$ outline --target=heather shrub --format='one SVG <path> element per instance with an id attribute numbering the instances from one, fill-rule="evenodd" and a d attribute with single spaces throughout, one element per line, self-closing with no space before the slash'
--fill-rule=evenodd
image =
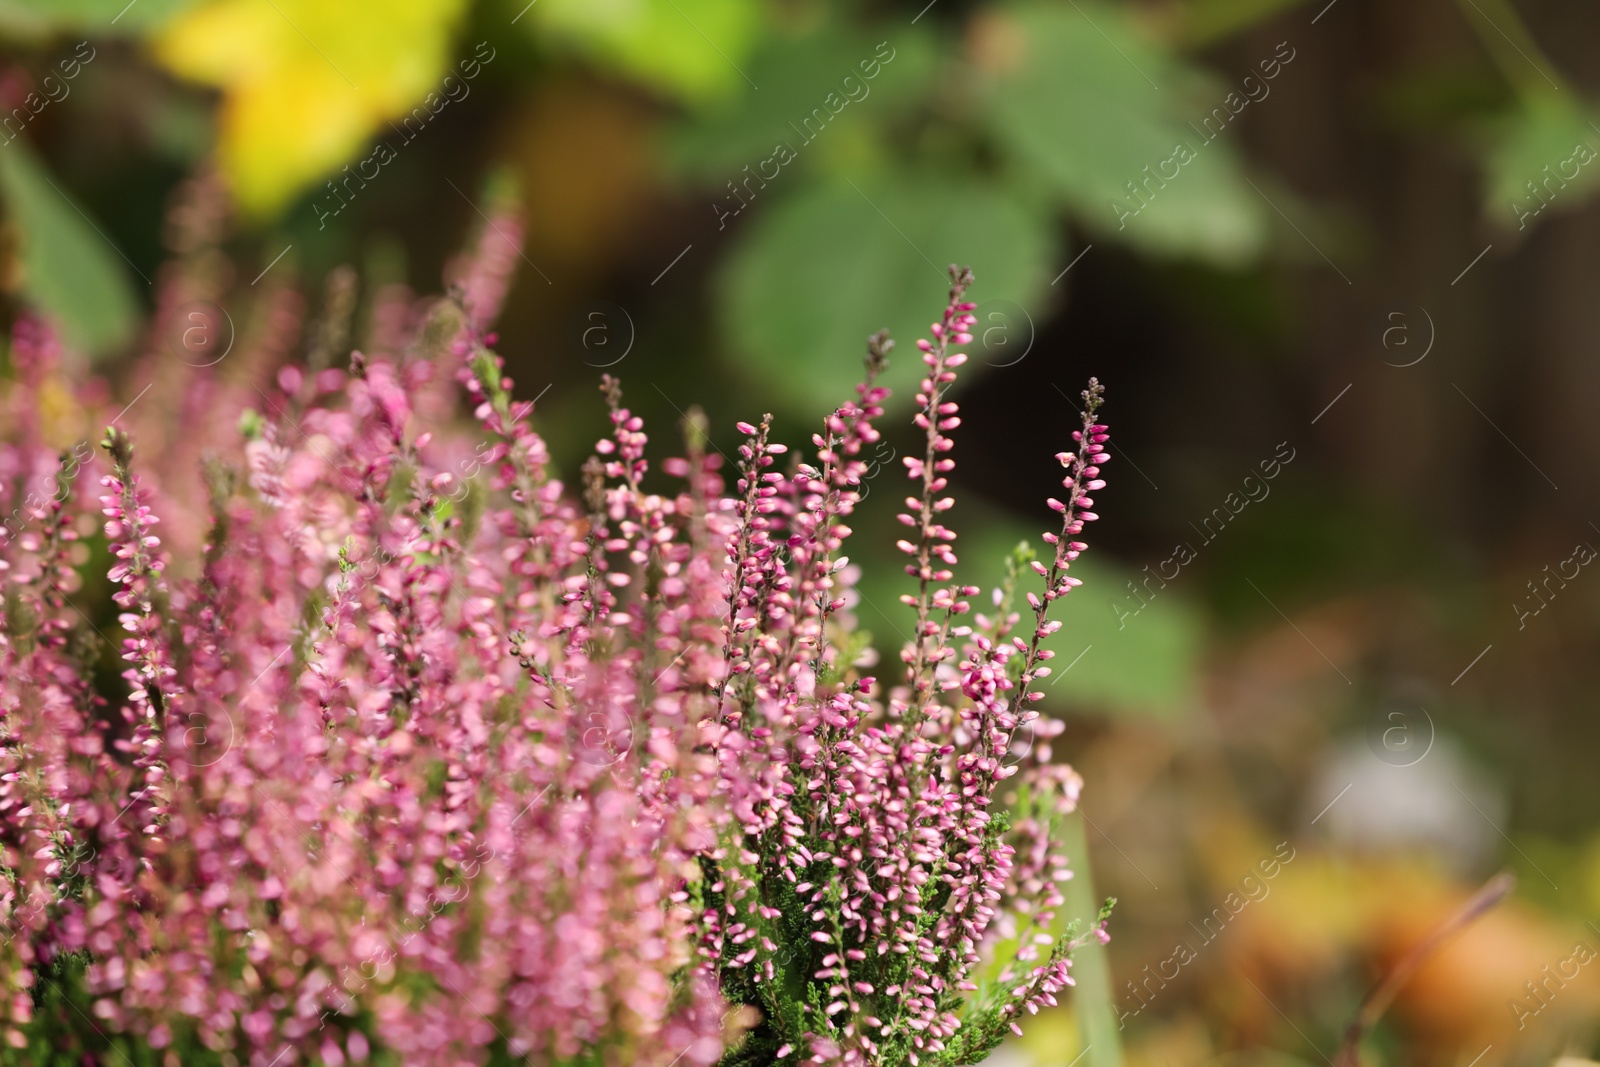
<path id="1" fill-rule="evenodd" d="M 1066 928 L 1056 915 L 1069 862 L 1051 844 L 1051 822 L 1072 810 L 1081 784 L 1047 744 L 1061 725 L 1037 714 L 1052 604 L 1068 591 L 1106 456 L 1100 385 L 1090 382 L 1042 561 L 1022 552 L 990 600 L 958 581 L 947 486 L 959 409 L 949 396 L 971 328 L 970 273 L 953 269 L 947 308 L 918 348 L 925 370 L 915 401 L 925 448 L 905 461 L 906 648 L 881 678 L 854 618 L 853 569 L 843 551 L 887 390 L 876 384 L 893 342 L 874 336 L 858 393 L 825 418 L 803 456 L 779 443 L 770 417 L 741 425 L 737 459 L 720 455 L 692 410 L 677 453 L 652 472 L 646 431 L 611 377 L 601 383 L 610 428 L 569 489 L 534 429 L 535 404 L 516 400 L 489 330 L 516 251 L 487 238 L 444 301 L 377 293 L 367 350 L 346 346 L 352 278 L 335 276 L 326 314 L 302 349 L 298 297 L 281 290 L 238 358 L 177 374 L 154 352 L 138 365 L 156 392 L 122 412 L 40 321 L 17 322 L 0 400 L 0 584 L 0 915 L 5 1053 L 16 1063 L 250 1063 L 915 1064 L 974 1063 L 1070 983 L 1071 949 L 1105 927 Z M 217 295 L 191 256 L 166 276 L 163 310 Z M 76 435 L 98 421 L 96 449 Z"/>

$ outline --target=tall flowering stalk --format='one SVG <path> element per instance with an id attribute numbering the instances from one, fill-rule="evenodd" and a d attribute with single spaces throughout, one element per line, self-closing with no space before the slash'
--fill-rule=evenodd
<path id="1" fill-rule="evenodd" d="M 1051 821 L 1074 806 L 1079 782 L 1050 763 L 1034 683 L 1048 674 L 1049 605 L 1066 593 L 1106 456 L 1098 384 L 1088 391 L 1050 562 L 1023 629 L 1013 573 L 991 614 L 972 613 L 945 519 L 957 407 L 949 397 L 971 328 L 970 272 L 953 271 L 949 305 L 925 342 L 916 421 L 927 437 L 905 513 L 914 627 L 901 680 L 880 684 L 850 614 L 854 569 L 843 553 L 886 401 L 887 335 L 871 339 L 865 382 L 812 435 L 813 456 L 790 457 L 768 418 L 748 425 L 730 470 L 691 415 L 682 452 L 651 471 L 648 435 L 613 378 L 602 383 L 610 427 L 570 493 L 487 334 L 516 257 L 487 244 L 466 261 L 455 298 L 427 303 L 385 290 L 370 350 L 332 357 L 354 300 L 345 276 L 301 363 L 286 359 L 296 302 L 270 293 L 271 326 L 227 366 L 195 368 L 187 389 L 164 388 L 104 436 L 104 458 L 62 450 L 35 412 L 44 396 L 76 395 L 78 423 L 109 406 L 38 323 L 24 319 L 13 338 L 1 425 L 0 630 L 0 1062 L 26 1062 L 43 1040 L 40 1004 L 72 1034 L 48 1039 L 88 1063 L 116 1062 L 110 1035 L 133 1035 L 167 1064 L 437 1064 L 973 1063 L 1068 984 L 1072 947 L 1094 935 L 1057 921 L 1067 864 L 1050 843 Z M 206 456 L 203 480 L 133 442 L 160 433 L 177 411 L 192 419 L 181 457 Z M 116 625 L 122 676 L 98 672 Z M 502 244 L 521 230 L 510 217 L 485 231 Z M 86 463 L 104 492 L 90 500 Z"/>
<path id="2" fill-rule="evenodd" d="M 725 718 L 745 735 L 724 772 L 736 822 L 702 863 L 703 879 L 688 891 L 706 910 L 706 948 L 729 998 L 757 1009 L 759 1021 L 727 1063 L 954 1064 L 975 1062 L 1066 985 L 1077 931 L 1056 931 L 1057 883 L 1071 874 L 1049 845 L 1048 823 L 1074 806 L 1077 791 L 1042 763 L 1007 761 L 1020 734 L 1038 721 L 1032 682 L 1048 674 L 1049 605 L 1077 583 L 1065 573 L 1083 545 L 1068 539 L 1094 518 L 1087 495 L 1106 459 L 1098 382 L 1088 389 L 1079 456 L 1063 454 L 1070 470 L 1062 533 L 1044 535 L 1056 550 L 1042 594 L 1026 594 L 1036 613 L 1031 640 L 1009 635 L 1017 616 L 965 625 L 975 587 L 953 584 L 955 532 L 943 524 L 959 406 L 947 397 L 971 337 L 970 271 L 953 269 L 948 307 L 918 346 L 927 369 L 916 397 L 925 453 L 905 460 L 914 489 L 899 520 L 914 532 L 899 543 L 917 590 L 902 598 L 915 612 L 915 629 L 902 654 L 906 678 L 888 690 L 838 654 L 849 634 L 823 641 L 842 569 L 831 560 L 850 530 L 838 521 L 860 501 L 860 445 L 874 440 L 885 392 L 873 384 L 888 346 L 875 338 L 859 402 L 838 409 L 815 438 L 817 463 L 799 465 L 793 478 L 772 474 L 768 423 L 748 427 L 727 579 L 736 592 L 727 627 L 730 675 L 753 680 L 738 712 Z M 1021 773 L 1015 831 L 1006 812 L 991 810 L 999 784 Z M 775 550 L 781 501 L 800 498 L 788 530 L 789 567 Z M 1103 917 L 1086 936 L 1103 936 Z"/>

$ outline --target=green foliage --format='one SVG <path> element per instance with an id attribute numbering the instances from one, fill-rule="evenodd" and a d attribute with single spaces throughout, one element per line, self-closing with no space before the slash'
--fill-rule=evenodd
<path id="1" fill-rule="evenodd" d="M 1050 222 L 1034 205 L 975 177 L 945 177 L 909 170 L 850 181 L 832 181 L 802 190 L 750 222 L 741 242 L 723 266 L 719 280 L 724 325 L 744 373 L 771 383 L 800 410 L 832 409 L 859 378 L 862 339 L 886 326 L 895 337 L 919 337 L 927 328 L 924 292 L 932 277 L 944 277 L 944 263 L 969 261 L 981 281 L 973 296 L 978 302 L 999 298 L 1037 308 L 1048 284 L 1056 243 Z M 884 378 L 903 402 L 922 365 L 916 359 L 901 359 Z"/>
<path id="2" fill-rule="evenodd" d="M 92 354 L 105 354 L 128 341 L 137 323 L 138 305 L 120 252 L 50 175 L 21 139 L 0 147 L 0 189 L 4 195 L 8 215 L 21 234 L 24 287 L 28 296 L 62 329 L 70 343 Z"/>
<path id="3" fill-rule="evenodd" d="M 1185 713 L 1199 673 L 1203 623 L 1198 612 L 1176 587 L 1158 591 L 1141 613 L 1120 623 L 1111 603 L 1126 602 L 1136 608 L 1139 602 L 1127 588 L 1146 576 L 1116 567 L 1091 551 L 1072 564 L 1072 573 L 1085 583 L 1062 600 L 1054 612 L 1064 626 L 1044 644 L 1057 654 L 1050 664 L 1055 673 L 1040 684 L 1050 707 L 1069 706 L 1114 714 L 1176 717 Z M 1027 539 L 1016 545 L 1028 528 L 1015 520 L 972 521 L 964 538 L 963 564 L 973 563 L 969 573 L 984 592 L 974 599 L 975 610 L 991 610 L 990 589 L 1004 588 L 1003 572 L 1027 567 Z M 1182 575 L 1172 585 L 1182 585 Z"/>
<path id="4" fill-rule="evenodd" d="M 1235 33 L 1240 32 L 1265 19 L 1273 17 L 1291 8 L 1303 5 L 1307 0 L 1191 0 L 1182 7 L 1182 25 L 1180 35 L 1184 42 L 1191 47 L 1203 47 Z"/>
<path id="5" fill-rule="evenodd" d="M 1556 211 L 1569 211 L 1585 204 L 1600 186 L 1600 131 L 1587 104 L 1567 94 L 1552 91 L 1526 94 L 1513 109 L 1491 124 L 1484 139 L 1484 212 L 1500 226 L 1515 229 L 1530 226 L 1546 205 Z"/>
<path id="6" fill-rule="evenodd" d="M 1060 611 L 1065 638 L 1057 644 L 1056 670 L 1063 671 L 1083 652 L 1070 671 L 1044 683 L 1053 698 L 1107 711 L 1172 717 L 1183 714 L 1198 678 L 1203 622 L 1198 612 L 1182 594 L 1167 589 L 1152 599 L 1139 615 L 1120 621 L 1112 603 L 1132 597 L 1126 586 L 1145 577 L 1091 560 L 1073 567 L 1086 585 L 1066 599 Z"/>
<path id="7" fill-rule="evenodd" d="M 1041 321 L 1049 312 L 1050 281 L 1070 254 L 1058 237 L 1057 216 L 1064 212 L 1099 236 L 1150 251 L 1234 265 L 1260 255 L 1269 237 L 1265 203 L 1247 186 L 1226 132 L 1209 143 L 1190 127 L 1228 94 L 1162 45 L 1141 35 L 1119 10 L 1086 4 L 1075 9 L 1014 2 L 975 15 L 966 51 L 933 30 L 839 25 L 770 43 L 751 54 L 747 70 L 761 87 L 697 109 L 670 142 L 672 166 L 680 175 L 705 184 L 717 230 L 739 229 L 719 277 L 723 331 L 746 374 L 774 382 L 798 407 L 831 406 L 856 381 L 859 338 L 885 325 L 901 337 L 921 330 L 917 294 L 924 274 L 956 259 L 972 262 L 983 283 L 976 300 L 1010 300 Z M 1195 146 L 1196 155 L 1132 221 L 1118 218 L 1113 199 L 1137 205 L 1128 184 L 1171 157 L 1179 142 Z M 888 381 L 903 395 L 917 368 L 903 363 Z"/>
<path id="8" fill-rule="evenodd" d="M 130 4 L 128 0 L 0 0 L 0 33 L 17 38 L 41 38 L 67 32 L 91 31 L 97 35 L 138 33 L 159 27 L 175 15 L 194 4 L 196 0 L 143 0 Z"/>
<path id="9" fill-rule="evenodd" d="M 1229 91 L 1135 31 L 1125 11 L 1087 2 L 1067 7 L 1020 2 L 996 10 L 984 32 L 998 55 L 987 66 L 982 97 L 994 137 L 1023 167 L 1036 169 L 1049 180 L 1053 193 L 1076 218 L 1103 235 L 1154 253 L 1197 256 L 1230 266 L 1245 262 L 1264 251 L 1268 234 L 1265 205 L 1246 184 L 1226 129 L 1210 144 L 1192 127 L 1223 102 Z M 1173 155 L 1176 145 L 1188 144 L 1197 155 L 1160 189 L 1149 206 L 1123 225 L 1111 207 L 1113 201 L 1138 205 L 1128 188 Z"/>
<path id="10" fill-rule="evenodd" d="M 918 111 L 931 92 L 945 43 L 917 27 L 869 32 L 866 27 L 830 23 L 805 37 L 771 39 L 754 53 L 745 68 L 760 85 L 761 91 L 740 93 L 694 110 L 674 131 L 666 149 L 669 163 L 679 174 L 707 184 L 713 192 L 727 196 L 726 181 L 743 181 L 743 169 L 771 156 L 776 143 L 786 142 L 797 152 L 798 161 L 785 167 L 775 186 L 792 182 L 791 169 L 816 175 L 818 158 L 839 154 L 839 141 L 855 139 L 857 132 L 876 141 L 885 129 Z M 802 144 L 807 134 L 798 125 L 817 108 L 826 108 L 829 93 L 836 94 L 834 107 L 842 107 L 811 144 Z M 888 45 L 889 62 L 880 62 L 875 53 L 880 42 Z"/>
<path id="11" fill-rule="evenodd" d="M 26 1045 L 20 1049 L 0 1044 L 0 1067 L 78 1067 L 87 1062 L 124 1064 L 130 1067 L 161 1067 L 165 1053 L 150 1048 L 144 1042 L 107 1034 L 92 1018 L 92 1001 L 83 982 L 88 958 L 84 955 L 61 957 L 36 968 L 33 992 L 34 1019 L 24 1030 Z M 173 1046 L 185 1067 L 221 1067 L 222 1061 L 217 1055 L 180 1038 Z"/>
<path id="12" fill-rule="evenodd" d="M 1073 1005 L 1077 1015 L 1085 1056 L 1083 1067 L 1122 1067 L 1120 1031 L 1114 1004 L 1114 991 L 1107 948 L 1091 938 L 1074 953 Z M 1116 902 L 1114 898 L 1098 903 L 1098 914 L 1084 818 L 1079 812 L 1060 820 L 1060 847 L 1073 863 L 1074 878 L 1065 884 L 1065 914 L 1081 918 L 1097 913 L 1102 920 Z"/>
<path id="13" fill-rule="evenodd" d="M 544 0 L 529 7 L 524 25 L 537 38 L 557 41 L 598 64 L 619 71 L 663 93 L 690 100 L 706 100 L 753 87 L 742 67 L 761 27 L 762 6 L 742 0 Z"/>

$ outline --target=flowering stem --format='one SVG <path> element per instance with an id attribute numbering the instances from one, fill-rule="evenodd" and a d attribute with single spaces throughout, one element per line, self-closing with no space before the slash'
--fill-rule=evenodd
<path id="1" fill-rule="evenodd" d="M 1047 580 L 1044 597 L 1029 593 L 1028 600 L 1035 613 L 1035 627 L 1025 653 L 1019 683 L 1011 706 L 1020 712 L 1043 695 L 1031 691 L 1033 681 L 1050 673 L 1039 665 L 1054 654 L 1041 648 L 1042 640 L 1061 626 L 1048 619 L 1050 604 L 1081 582 L 1066 573 L 1070 565 L 1087 546 L 1073 539 L 1082 532 L 1083 524 L 1099 517 L 1088 509 L 1094 505 L 1087 493 L 1104 487 L 1099 468 L 1110 459 L 1104 446 L 1109 437 L 1105 425 L 1095 422 L 1095 415 L 1103 402 L 1103 386 L 1092 377 L 1082 395 L 1084 400 L 1082 428 L 1072 434 L 1079 447 L 1075 454 L 1061 453 L 1056 458 L 1071 471 L 1062 484 L 1069 490 L 1066 503 L 1051 499 L 1050 505 L 1062 513 L 1063 521 L 1060 535 L 1045 534 L 1045 540 L 1056 548 L 1049 569 L 1035 560 L 1031 566 Z"/>
<path id="2" fill-rule="evenodd" d="M 908 456 L 905 461 L 912 478 L 921 480 L 920 498 L 907 499 L 908 506 L 917 508 L 917 515 L 900 514 L 900 521 L 917 529 L 916 543 L 899 542 L 899 547 L 916 558 L 906 571 L 918 580 L 918 592 L 912 602 L 916 611 L 916 627 L 908 659 L 907 677 L 914 690 L 908 711 L 913 724 L 925 718 L 933 683 L 932 670 L 945 647 L 944 639 L 929 641 L 942 630 L 929 621 L 935 607 L 946 607 L 946 626 L 953 599 L 946 590 L 935 591 L 932 584 L 950 580 L 950 570 L 934 570 L 934 558 L 951 567 L 957 560 L 949 545 L 955 534 L 933 519 L 953 504 L 952 498 L 934 499 L 948 484 L 944 475 L 955 466 L 953 460 L 944 456 L 954 445 L 944 432 L 960 426 L 956 405 L 944 400 L 947 389 L 956 376 L 953 368 L 965 362 L 966 354 L 949 352 L 950 345 L 969 343 L 973 304 L 961 300 L 974 278 L 970 269 L 951 267 L 949 298 L 942 321 L 932 327 L 934 341 L 918 340 L 928 372 L 916 397 L 922 408 L 914 422 L 925 431 L 925 453 L 920 461 Z"/>

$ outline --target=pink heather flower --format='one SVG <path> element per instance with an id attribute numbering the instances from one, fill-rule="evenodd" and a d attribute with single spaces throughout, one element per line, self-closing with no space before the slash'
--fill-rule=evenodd
<path id="1" fill-rule="evenodd" d="M 838 654 L 846 635 L 815 624 L 837 606 L 831 557 L 847 534 L 830 520 L 854 507 L 860 470 L 845 459 L 874 437 L 868 420 L 881 412 L 882 393 L 871 385 L 887 346 L 875 339 L 861 405 L 839 409 L 813 441 L 819 453 L 788 476 L 770 473 L 770 419 L 738 426 L 746 436 L 726 578 L 733 595 L 727 622 L 719 722 L 739 727 L 738 756 L 724 760 L 726 790 L 742 832 L 701 862 L 706 953 L 721 974 L 724 992 L 764 1012 L 739 1055 L 784 1057 L 800 1050 L 806 1063 L 973 1063 L 1070 982 L 1070 953 L 1081 940 L 1061 939 L 1041 962 L 1036 945 L 1051 930 L 1068 864 L 1049 844 L 1050 822 L 1074 806 L 1080 784 L 1070 769 L 1008 759 L 1020 729 L 1056 734 L 1039 720 L 1033 683 L 1049 673 L 1043 641 L 1058 625 L 1047 618 L 1049 606 L 1077 582 L 1065 572 L 1084 546 L 1068 539 L 1094 518 L 1078 482 L 1095 479 L 1104 460 L 1104 427 L 1093 422 L 1102 389 L 1090 382 L 1081 461 L 1073 457 L 1061 533 L 1044 535 L 1055 550 L 1042 595 L 1028 594 L 1036 618 L 1029 636 L 1012 635 L 1019 616 L 1006 612 L 982 634 L 961 622 L 976 589 L 953 581 L 955 533 L 943 523 L 958 407 L 948 396 L 973 320 L 964 297 L 971 273 L 953 270 L 949 305 L 920 348 L 927 371 L 916 397 L 926 448 L 904 462 L 917 491 L 899 518 L 912 535 L 899 543 L 918 591 L 902 598 L 916 612 L 914 635 L 903 652 L 906 678 L 879 702 L 875 679 L 856 676 Z M 1007 942 L 1015 946 L 998 988 L 969 1001 L 973 970 Z M 1019 774 L 1020 818 L 1010 829 L 990 808 L 998 784 Z M 789 565 L 771 549 L 785 530 Z M 797 979 L 808 992 L 798 999 L 790 991 Z"/>
<path id="2" fill-rule="evenodd" d="M 771 416 L 738 426 L 737 460 L 725 471 L 697 411 L 685 419 L 683 451 L 649 470 L 650 439 L 613 378 L 601 382 L 610 429 L 569 490 L 486 334 L 517 256 L 485 238 L 453 299 L 426 305 L 389 290 L 370 346 L 344 360 L 315 341 L 303 364 L 288 356 L 295 302 L 269 295 L 284 322 L 242 351 L 230 378 L 203 367 L 104 435 L 104 457 L 48 449 L 31 418 L 0 422 L 0 583 L 8 606 L 0 626 L 0 985 L 0 1021 L 11 1044 L 26 1043 L 36 976 L 68 954 L 82 960 L 96 1026 L 169 1050 L 197 1043 L 250 1065 L 360 1064 L 381 1051 L 411 1065 L 478 1063 L 495 1053 L 528 1062 L 709 1066 L 734 1047 L 741 1062 L 913 1065 L 974 1063 L 1071 983 L 1070 954 L 1088 935 L 1052 936 L 1070 863 L 1052 842 L 1052 822 L 1075 806 L 1083 782 L 1049 753 L 1061 726 L 1038 713 L 1053 603 L 1067 593 L 1107 456 L 1099 384 L 1091 381 L 1067 470 L 1050 560 L 1017 565 L 990 613 L 973 613 L 947 521 L 959 409 L 950 395 L 973 322 L 969 272 L 954 270 L 947 308 L 917 349 L 926 367 L 916 397 L 924 447 L 904 461 L 913 486 L 903 512 L 912 632 L 899 677 L 879 682 L 854 627 L 856 568 L 844 553 L 889 391 L 876 384 L 893 342 L 871 338 L 864 383 L 818 426 L 804 455 L 775 439 Z M 23 413 L 65 378 L 48 328 L 23 319 L 12 342 L 18 378 L 0 389 L 0 411 Z M 115 639 L 124 667 L 119 686 L 95 677 L 96 648 Z M 79 574 L 78 540 L 103 538 L 106 573 Z M 192 441 L 163 436 L 183 411 Z M 501 243 L 521 236 L 509 216 L 495 230 Z"/>

